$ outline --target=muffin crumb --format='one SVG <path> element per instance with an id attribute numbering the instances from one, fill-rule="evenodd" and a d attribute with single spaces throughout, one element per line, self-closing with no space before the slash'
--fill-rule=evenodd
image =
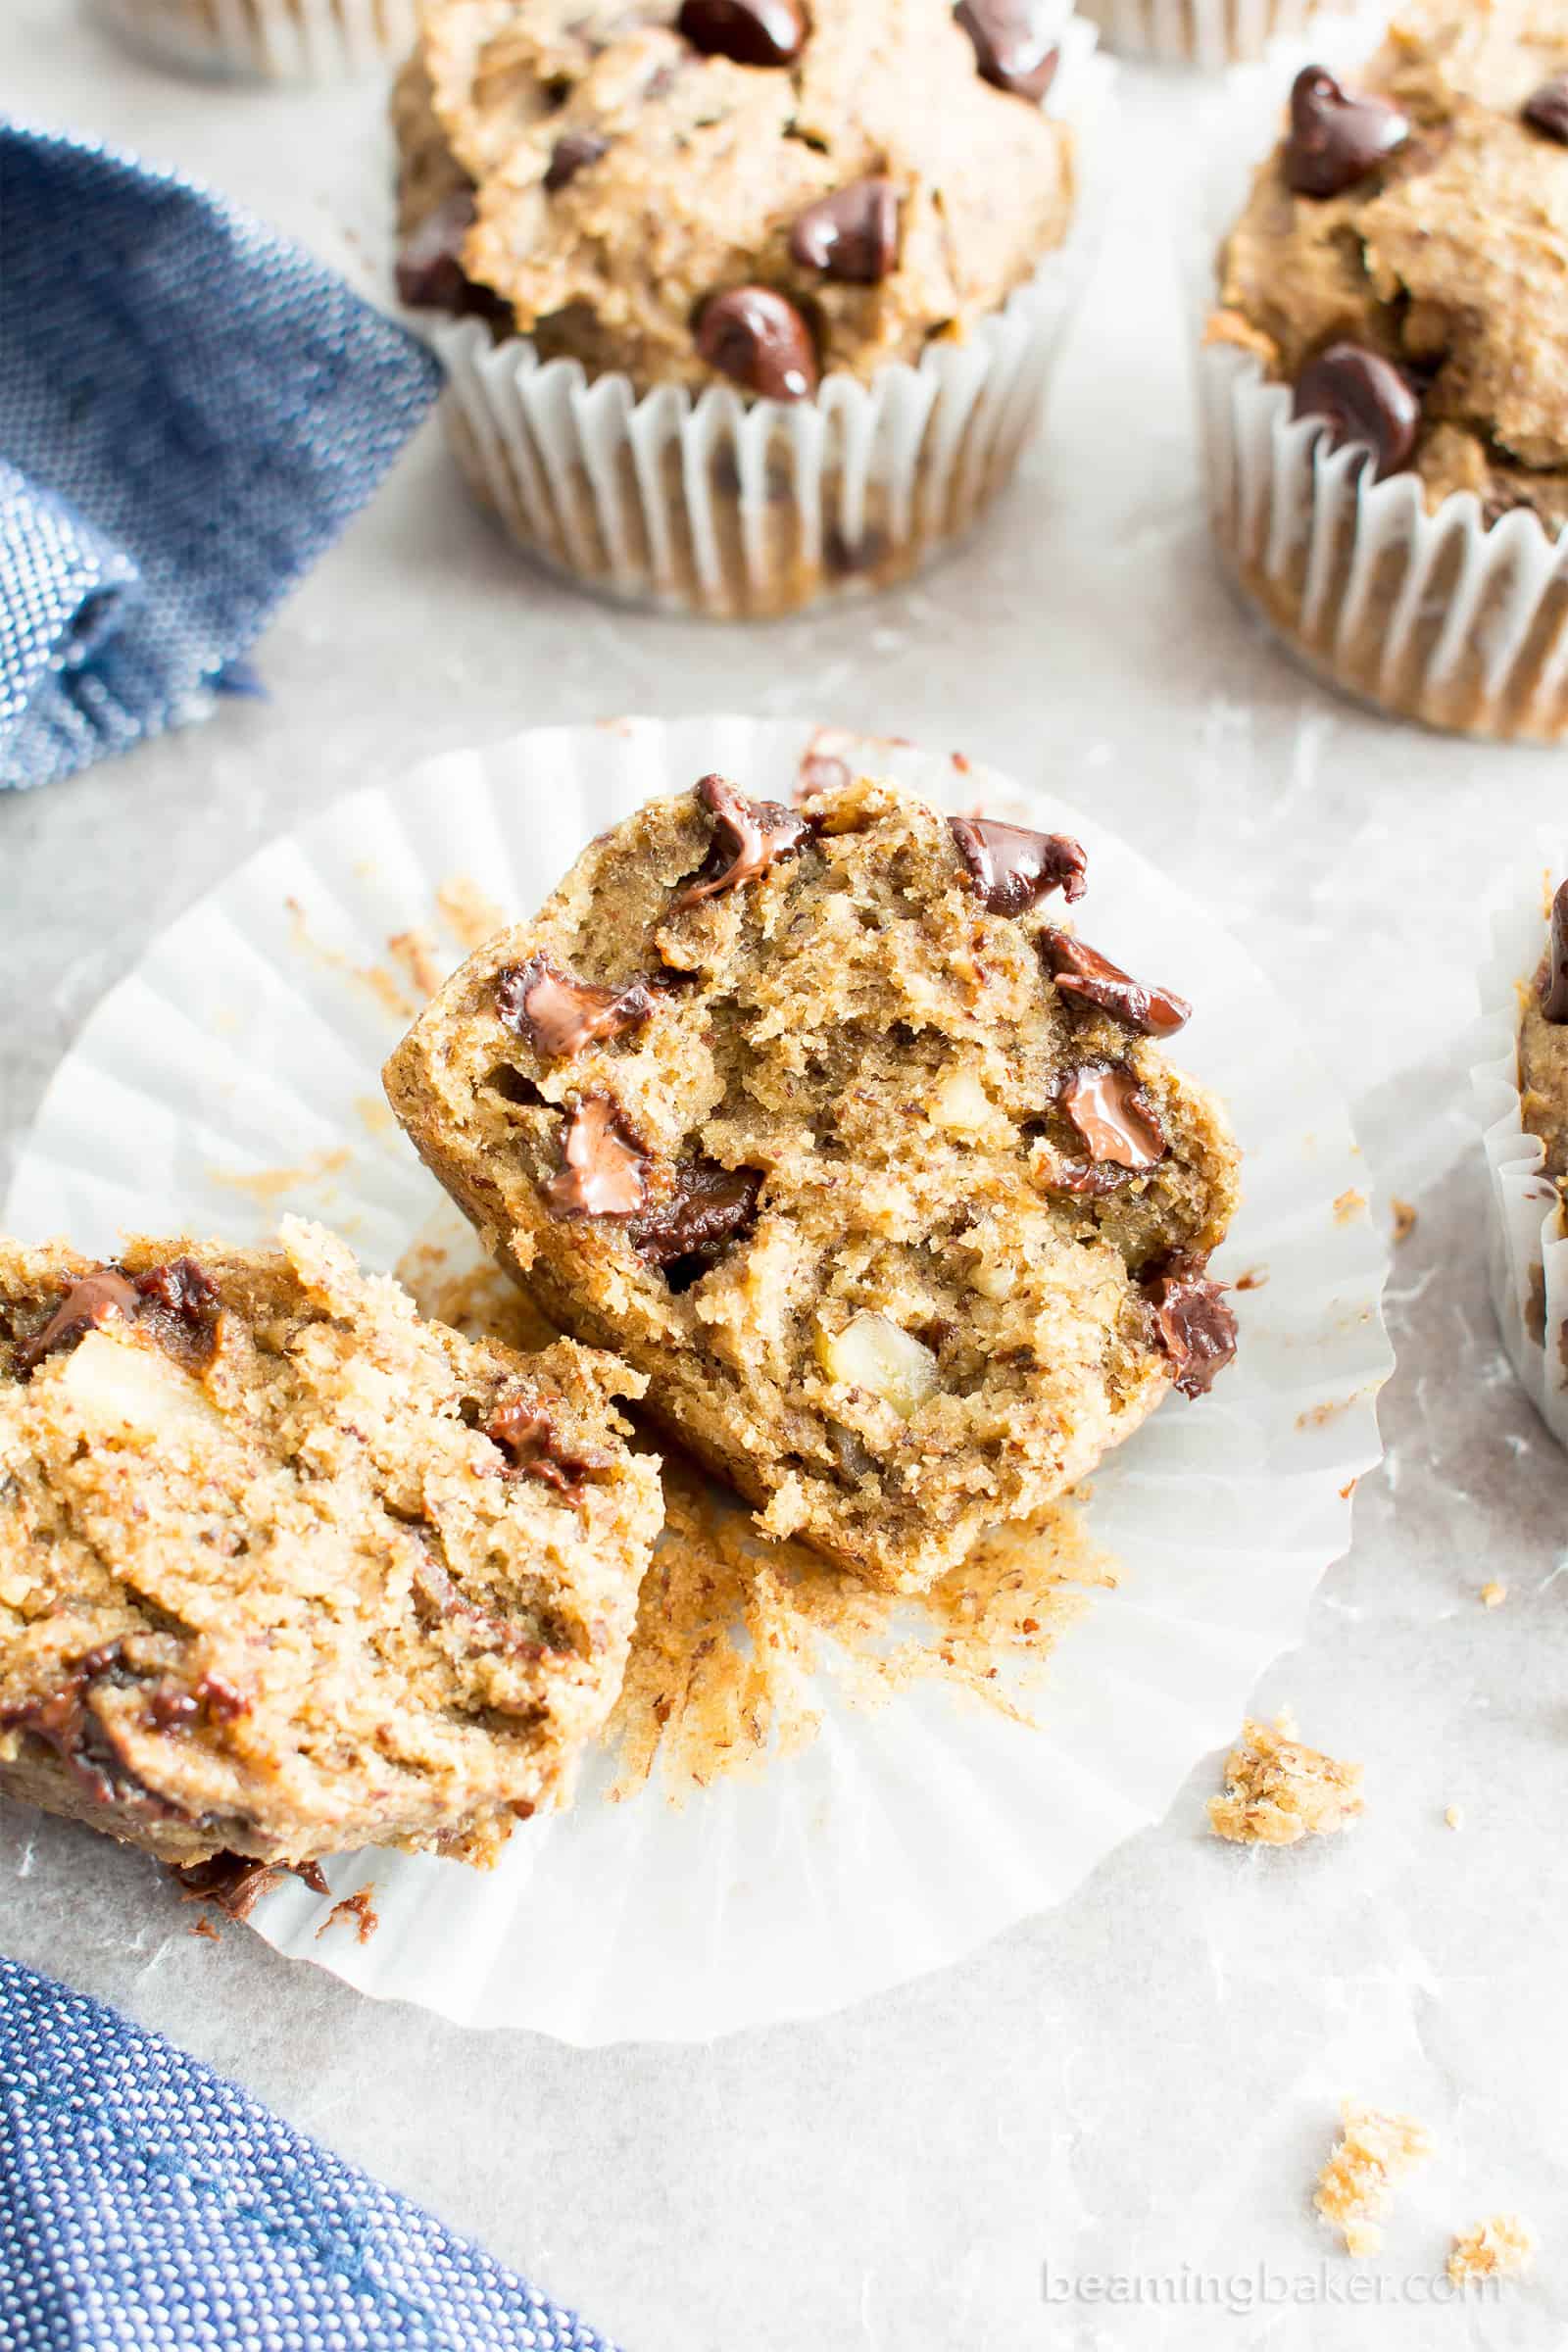
<path id="1" fill-rule="evenodd" d="M 1326 1836 L 1346 1829 L 1364 1812 L 1361 1765 L 1342 1763 L 1298 1741 L 1294 1716 L 1284 1709 L 1271 1726 L 1251 1718 L 1245 1723 L 1243 1741 L 1227 1756 L 1225 1791 L 1207 1801 L 1208 1824 L 1216 1836 L 1235 1842 L 1287 1846 L 1310 1836 Z"/>
<path id="2" fill-rule="evenodd" d="M 1446 2266 L 1448 2279 L 1461 2286 L 1487 2279 L 1521 2277 L 1532 2267 L 1537 2244 L 1533 2230 L 1521 2215 L 1494 2214 L 1456 2235 Z"/>
<path id="3" fill-rule="evenodd" d="M 1313 2203 L 1319 2215 L 1342 2231 L 1347 2252 L 1356 2260 L 1368 2257 L 1380 2250 L 1393 2181 L 1432 2156 L 1436 2145 L 1428 2130 L 1410 2117 L 1387 2112 L 1348 2099 L 1342 2104 L 1342 2132 L 1319 2175 Z"/>

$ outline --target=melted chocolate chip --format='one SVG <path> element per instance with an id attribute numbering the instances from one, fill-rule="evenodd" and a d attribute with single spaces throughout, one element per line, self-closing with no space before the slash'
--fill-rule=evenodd
<path id="1" fill-rule="evenodd" d="M 697 350 L 707 364 L 747 390 L 763 397 L 789 402 L 808 398 L 815 390 L 820 376 L 811 335 L 803 316 L 788 299 L 766 287 L 747 284 L 713 296 L 703 309 L 697 330 Z"/>
<path id="2" fill-rule="evenodd" d="M 144 1711 L 147 1728 L 159 1731 L 187 1730 L 198 1725 L 228 1724 L 250 1712 L 251 1700 L 224 1678 L 207 1673 L 190 1689 L 166 1681 L 152 1687 Z"/>
<path id="3" fill-rule="evenodd" d="M 474 190 L 467 188 L 456 191 L 419 221 L 405 242 L 396 264 L 396 282 L 399 298 L 407 307 L 461 311 L 470 287 L 462 263 L 465 242 L 476 216 Z"/>
<path id="4" fill-rule="evenodd" d="M 1416 390 L 1402 370 L 1381 355 L 1344 340 L 1329 346 L 1303 369 L 1295 389 L 1294 415 L 1319 416 L 1327 422 L 1329 445 L 1364 444 L 1371 450 L 1377 478 L 1401 469 L 1414 449 L 1422 414 Z"/>
<path id="5" fill-rule="evenodd" d="M 653 1009 L 653 995 L 647 982 L 638 982 L 618 991 L 582 982 L 543 950 L 519 966 L 508 966 L 497 974 L 494 1003 L 501 1020 L 545 1058 L 573 1058 L 593 1044 L 610 1041 L 644 1023 Z"/>
<path id="6" fill-rule="evenodd" d="M 1234 1314 L 1226 1302 L 1221 1286 L 1194 1274 L 1179 1273 L 1158 1278 L 1147 1288 L 1160 1345 L 1175 1368 L 1175 1386 L 1191 1398 L 1207 1393 L 1216 1375 L 1233 1361 L 1236 1351 L 1237 1330 Z"/>
<path id="7" fill-rule="evenodd" d="M 1568 74 L 1559 74 L 1538 87 L 1526 101 L 1521 111 L 1523 122 L 1558 142 L 1568 146 Z"/>
<path id="8" fill-rule="evenodd" d="M 15 1360 L 19 1373 L 30 1372 L 52 1352 L 75 1346 L 86 1333 L 114 1320 L 135 1321 L 140 1303 L 132 1282 L 117 1267 L 103 1267 L 76 1282 L 39 1332 L 20 1347 Z"/>
<path id="9" fill-rule="evenodd" d="M 1285 177 L 1293 192 L 1321 199 L 1336 196 L 1369 173 L 1408 137 L 1411 123 L 1396 108 L 1376 97 L 1348 92 L 1322 67 L 1308 66 L 1298 74 L 1291 94 L 1291 127 L 1284 154 Z"/>
<path id="10" fill-rule="evenodd" d="M 609 151 L 611 140 L 587 131 L 565 132 L 556 142 L 542 182 L 547 193 L 554 194 L 568 184 L 580 172 L 599 160 Z"/>
<path id="11" fill-rule="evenodd" d="M 671 911 L 677 913 L 764 874 L 779 858 L 795 854 L 811 835 L 810 821 L 783 804 L 750 801 L 719 774 L 703 777 L 695 789 L 698 800 L 715 820 L 708 857 L 695 875 L 684 884 L 672 902 Z"/>
<path id="12" fill-rule="evenodd" d="M 1061 1105 L 1095 1162 L 1112 1162 L 1125 1169 L 1139 1171 L 1153 1165 L 1166 1153 L 1166 1139 L 1152 1106 L 1134 1070 L 1127 1064 L 1104 1066 L 1086 1065 L 1073 1074 L 1061 1091 Z"/>
<path id="13" fill-rule="evenodd" d="M 702 54 L 721 56 L 739 64 L 757 67 L 786 66 L 798 56 L 805 43 L 808 27 L 806 12 L 797 0 L 683 0 L 676 21 L 678 32 Z"/>
<path id="14" fill-rule="evenodd" d="M 989 911 L 1011 916 L 1022 915 L 1053 891 L 1060 889 L 1070 904 L 1084 897 L 1088 861 L 1080 845 L 1066 836 L 1047 834 L 989 818 L 949 817 L 949 830 Z"/>
<path id="15" fill-rule="evenodd" d="M 573 1502 L 581 1499 L 584 1484 L 592 1481 L 613 1465 L 610 1453 L 588 1447 L 573 1451 L 564 1445 L 550 1411 L 520 1396 L 502 1402 L 484 1433 L 510 1459 L 512 1476 L 528 1476 L 550 1486 Z"/>
<path id="16" fill-rule="evenodd" d="M 1038 104 L 1050 90 L 1060 59 L 1054 33 L 1060 15 L 1035 0 L 960 0 L 953 13 L 974 47 L 981 77 L 1001 89 Z"/>
<path id="17" fill-rule="evenodd" d="M 140 1319 L 150 1324 L 162 1348 L 194 1369 L 206 1367 L 216 1354 L 221 1307 L 219 1292 L 206 1271 L 187 1254 L 137 1277 L 134 1286 L 141 1303 Z"/>
<path id="18" fill-rule="evenodd" d="M 413 1570 L 414 1597 L 421 1619 L 426 1625 L 441 1624 L 461 1630 L 476 1649 L 531 1659 L 543 1658 L 547 1647 L 523 1622 L 499 1620 L 461 1589 L 432 1551 L 426 1547 Z M 526 1466 L 516 1465 L 501 1473 L 508 1477 L 526 1475 Z M 495 1440 L 502 1450 L 507 1450 L 503 1440 Z"/>
<path id="19" fill-rule="evenodd" d="M 1548 955 L 1541 995 L 1543 1019 L 1553 1024 L 1568 1022 L 1568 880 L 1557 888 L 1552 902 Z"/>
<path id="20" fill-rule="evenodd" d="M 286 1875 L 296 1876 L 315 1892 L 322 1896 L 330 1891 L 318 1866 L 313 1862 L 289 1864 L 268 1862 L 224 1851 L 199 1863 L 172 1866 L 171 1874 L 180 1886 L 183 1900 L 210 1902 L 236 1923 L 246 1920 L 264 1895 Z"/>
<path id="21" fill-rule="evenodd" d="M 568 1112 L 563 1136 L 564 1167 L 544 1188 L 552 1212 L 560 1218 L 631 1217 L 645 1201 L 645 1154 L 622 1123 L 616 1104 L 604 1095 L 590 1095 Z"/>
<path id="22" fill-rule="evenodd" d="M 862 284 L 879 283 L 896 265 L 899 243 L 899 193 L 894 181 L 884 177 L 868 177 L 853 183 L 808 208 L 797 218 L 790 235 L 790 254 L 802 267 L 814 270 L 830 280 Z"/>
<path id="23" fill-rule="evenodd" d="M 115 1804 L 153 1819 L 184 1818 L 181 1808 L 161 1798 L 132 1772 L 121 1754 L 107 1726 L 87 1702 L 100 1683 L 124 1686 L 137 1679 L 122 1663 L 123 1642 L 115 1640 L 84 1654 L 68 1672 L 61 1684 L 45 1696 L 0 1709 L 0 1729 L 17 1730 L 53 1750 L 93 1804 Z"/>
<path id="24" fill-rule="evenodd" d="M 677 1162 L 672 1193 L 636 1219 L 628 1229 L 633 1246 L 647 1261 L 664 1270 L 672 1288 L 678 1292 L 691 1287 L 755 1224 L 762 1179 L 761 1171 L 747 1167 L 731 1170 L 704 1157 Z"/>
<path id="25" fill-rule="evenodd" d="M 1176 1034 L 1191 1017 L 1191 1005 L 1171 991 L 1139 983 L 1114 963 L 1075 936 L 1051 927 L 1040 934 L 1040 951 L 1060 992 L 1098 1007 L 1140 1034 L 1166 1037 Z"/>

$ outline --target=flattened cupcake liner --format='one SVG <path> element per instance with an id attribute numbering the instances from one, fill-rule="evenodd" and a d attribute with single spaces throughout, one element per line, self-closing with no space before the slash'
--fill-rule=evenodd
<path id="1" fill-rule="evenodd" d="M 329 79 L 371 69 L 408 53 L 416 29 L 417 0 L 89 0 L 93 13 L 123 38 L 163 62 L 184 70 L 213 74 L 250 74 L 276 79 Z"/>
<path id="2" fill-rule="evenodd" d="M 1108 47 L 1119 54 L 1212 69 L 1259 58 L 1274 39 L 1298 36 L 1322 14 L 1355 4 L 1353 0 L 1077 0 L 1082 13 L 1098 25 Z"/>
<path id="3" fill-rule="evenodd" d="M 325 1967 L 370 1994 L 413 2001 L 472 2025 L 524 2027 L 583 2044 L 634 2038 L 692 2040 L 832 2009 L 953 1961 L 1007 1927 L 1065 1898 L 1121 1839 L 1164 1815 L 1198 1757 L 1232 1739 L 1259 1674 L 1300 1635 L 1313 1588 L 1349 1542 L 1351 1486 L 1379 1455 L 1374 1397 L 1392 1363 L 1379 1309 L 1388 1257 L 1368 1214 L 1344 1215 L 1367 1182 L 1343 1104 L 1301 1037 L 1296 1014 L 1214 919 L 1089 814 L 950 756 L 788 722 L 713 717 L 536 730 L 352 795 L 252 859 L 169 929 L 85 1024 L 21 1151 L 3 1223 L 24 1240 L 61 1232 L 107 1254 L 125 1227 L 259 1238 L 293 1208 L 340 1228 L 368 1269 L 396 1267 L 414 1244 L 467 1231 L 379 1106 L 378 1068 L 407 1026 L 410 973 L 426 989 L 472 945 L 474 882 L 508 921 L 531 913 L 592 834 L 716 767 L 762 797 L 787 798 L 810 757 L 879 773 L 952 809 L 985 808 L 1076 835 L 1089 855 L 1086 934 L 1106 954 L 1180 990 L 1198 1008 L 1180 1041 L 1180 1062 L 1227 1100 L 1246 1155 L 1244 1206 L 1213 1271 L 1238 1289 L 1239 1357 L 1201 1403 L 1173 1396 L 1098 1469 L 1080 1507 L 1085 1544 L 1114 1564 L 1114 1588 L 1085 1588 L 1018 1719 L 926 1679 L 861 1706 L 827 1672 L 810 1673 L 802 1697 L 822 1719 L 815 1740 L 670 1800 L 657 1778 L 621 1802 L 608 1801 L 613 1759 L 591 1757 L 572 1810 L 520 1823 L 494 1871 L 374 1849 L 327 1863 L 328 1896 L 289 1881 L 262 1899 L 251 1923 L 281 1951 Z M 332 1902 L 370 1885 L 379 1928 L 364 1944 L 340 1927 L 318 1941 Z"/>
<path id="4" fill-rule="evenodd" d="M 1568 540 L 1551 538 L 1535 514 L 1519 509 L 1487 528 L 1480 502 L 1472 492 L 1452 493 L 1429 510 L 1414 472 L 1373 481 L 1364 450 L 1328 447 L 1321 419 L 1292 417 L 1293 388 L 1268 379 L 1258 359 L 1232 346 L 1200 343 L 1198 384 L 1207 504 L 1215 542 L 1234 583 L 1297 655 L 1327 682 L 1375 708 L 1442 729 L 1497 739 L 1551 742 L 1568 735 Z M 1214 301 L 1214 251 L 1244 205 L 1251 172 L 1277 136 L 1283 97 L 1295 73 L 1309 59 L 1339 71 L 1368 56 L 1382 34 L 1381 19 L 1341 21 L 1312 46 L 1274 51 L 1265 65 L 1237 70 L 1206 126 L 1213 165 L 1192 261 L 1199 336 Z"/>
<path id="5" fill-rule="evenodd" d="M 1544 1173 L 1544 1146 L 1524 1126 L 1517 1049 L 1522 994 L 1532 984 L 1546 940 L 1550 890 L 1568 874 L 1568 841 L 1540 838 L 1520 859 L 1526 883 L 1518 898 L 1493 919 L 1493 956 L 1481 976 L 1483 1014 L 1472 1080 L 1489 1170 L 1487 1263 L 1493 1303 L 1505 1351 L 1522 1385 L 1554 1438 L 1568 1447 L 1568 1238 L 1557 1188 Z"/>
<path id="6" fill-rule="evenodd" d="M 1077 18 L 1066 24 L 1049 110 L 1072 122 L 1079 138 L 1080 184 L 1074 225 L 1065 243 L 965 343 L 931 346 L 917 365 L 885 368 L 869 386 L 843 372 L 829 376 L 809 402 L 748 399 L 723 384 L 693 394 L 668 384 L 640 395 L 621 372 L 590 379 L 576 361 L 544 361 L 526 336 L 496 342 L 481 322 L 461 319 L 437 329 L 432 339 L 451 379 L 443 407 L 454 450 L 471 488 L 527 555 L 577 585 L 618 602 L 725 618 L 782 615 L 822 598 L 885 587 L 910 574 L 966 535 L 1012 474 L 1035 426 L 1047 381 L 1092 260 L 1103 208 L 1102 122 L 1113 68 L 1096 53 L 1096 33 Z"/>

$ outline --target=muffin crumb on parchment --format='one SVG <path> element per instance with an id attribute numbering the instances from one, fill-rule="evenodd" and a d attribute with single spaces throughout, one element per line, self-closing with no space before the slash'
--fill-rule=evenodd
<path id="1" fill-rule="evenodd" d="M 1446 2266 L 1448 2278 L 1460 2286 L 1486 2279 L 1518 2278 L 1531 2268 L 1538 2244 L 1530 2224 L 1518 2214 L 1492 2215 L 1456 2235 Z"/>
<path id="2" fill-rule="evenodd" d="M 1426 2128 L 1410 2117 L 1390 2113 L 1348 2098 L 1342 2105 L 1342 2132 L 1319 2175 L 1313 2202 L 1319 2215 L 1342 2231 L 1347 2252 L 1357 2259 L 1373 2256 L 1381 2247 L 1393 2181 L 1435 2154 L 1435 2142 Z"/>
<path id="3" fill-rule="evenodd" d="M 1286 1709 L 1271 1726 L 1251 1718 L 1245 1723 L 1243 1740 L 1227 1757 L 1225 1790 L 1208 1801 L 1208 1822 L 1215 1835 L 1237 1843 L 1290 1845 L 1308 1836 L 1325 1836 L 1348 1828 L 1363 1813 L 1362 1766 L 1341 1762 L 1298 1741 L 1295 1720 Z"/>

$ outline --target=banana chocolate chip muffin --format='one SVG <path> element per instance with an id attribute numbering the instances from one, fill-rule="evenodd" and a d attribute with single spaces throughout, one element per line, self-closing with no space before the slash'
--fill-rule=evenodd
<path id="1" fill-rule="evenodd" d="M 1430 0 L 1403 13 L 1371 62 L 1347 82 L 1311 66 L 1295 79 L 1287 134 L 1262 167 L 1219 259 L 1219 302 L 1208 323 L 1209 354 L 1241 355 L 1250 368 L 1224 376 L 1209 404 L 1216 529 L 1243 584 L 1295 645 L 1339 682 L 1394 710 L 1447 727 L 1506 735 L 1556 736 L 1568 728 L 1568 692 L 1558 647 L 1568 615 L 1568 584 L 1555 551 L 1568 512 L 1568 345 L 1562 333 L 1568 266 L 1568 0 Z M 1285 388 L 1291 413 L 1314 429 L 1271 435 L 1253 420 L 1258 385 Z"/>
<path id="2" fill-rule="evenodd" d="M 967 521 L 1012 462 L 1032 402 L 1016 421 L 1000 414 L 1008 387 L 1025 396 L 1056 318 L 992 335 L 1008 303 L 1066 241 L 1078 198 L 1074 131 L 1047 107 L 1063 56 L 1062 8 L 1033 0 L 434 0 L 393 101 L 401 164 L 401 293 L 410 304 L 479 316 L 489 332 L 446 346 L 458 388 L 457 447 L 477 486 L 528 547 L 599 585 L 727 612 L 784 611 L 836 580 L 888 580 Z M 585 410 L 536 368 L 556 359 L 630 387 L 630 400 Z M 888 371 L 962 357 L 892 391 Z M 865 388 L 857 404 L 817 397 L 833 377 Z M 499 366 L 487 336 L 527 338 Z M 740 397 L 694 412 L 697 396 L 718 387 Z M 1073 27 L 1079 81 L 1091 36 Z"/>
<path id="3" fill-rule="evenodd" d="M 276 1249 L 239 1251 L 142 1240 L 106 1265 L 62 1249 L 0 1245 L 0 1789 L 183 1864 L 223 1852 L 293 1863 L 369 1842 L 488 1859 L 517 1818 L 559 1801 L 614 1700 L 624 1668 L 639 1586 L 662 1513 L 656 1465 L 628 1451 L 612 1398 L 640 1392 L 639 1376 L 565 1342 L 527 1359 L 422 1320 L 393 1281 L 367 1278 L 326 1232 L 289 1220 Z"/>
<path id="4" fill-rule="evenodd" d="M 1173 1386 L 1198 1396 L 1233 1354 L 1234 1322 L 1204 1267 L 1235 1207 L 1237 1153 L 1219 1105 L 1164 1057 L 1189 1008 L 1167 990 L 1137 981 L 1078 938 L 1062 917 L 1085 891 L 1084 855 L 1072 841 L 982 818 L 952 818 L 882 781 L 837 783 L 786 808 L 710 775 L 690 794 L 651 805 L 591 844 L 533 923 L 502 934 L 466 962 L 426 1009 L 387 1067 L 390 1101 L 425 1160 L 498 1254 L 568 1331 L 614 1348 L 650 1377 L 646 1408 L 759 1505 L 767 1533 L 798 1536 L 881 1587 L 917 1591 L 964 1556 L 985 1525 L 1037 1513 L 1140 1423 Z"/>
<path id="5" fill-rule="evenodd" d="M 1522 1123 L 1526 1131 L 1540 1139 L 1544 1149 L 1544 1174 L 1568 1198 L 1568 884 L 1559 885 L 1552 900 L 1548 941 L 1534 978 L 1522 994 L 1518 1046 L 1518 1073 Z"/>

